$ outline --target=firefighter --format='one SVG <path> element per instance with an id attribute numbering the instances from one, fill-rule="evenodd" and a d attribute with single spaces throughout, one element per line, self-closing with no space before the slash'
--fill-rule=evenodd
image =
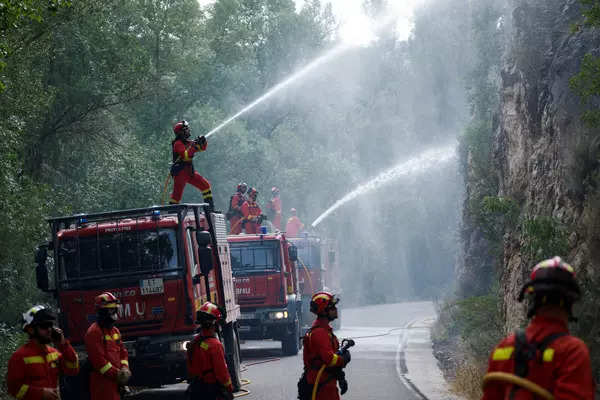
<path id="1" fill-rule="evenodd" d="M 541 262 L 534 267 L 529 281 L 524 285 L 518 298 L 521 303 L 526 296 L 528 300 L 528 318 L 532 318 L 526 329 L 517 331 L 500 342 L 489 357 L 488 374 L 484 379 L 485 385 L 482 400 L 521 399 L 539 398 L 532 394 L 530 384 L 531 382 L 552 394 L 554 398 L 562 400 L 579 399 L 594 399 L 595 387 L 588 348 L 583 341 L 569 334 L 568 321 L 572 319 L 572 306 L 580 297 L 580 290 L 576 281 L 573 268 L 558 256 Z M 527 388 L 515 385 L 504 380 L 505 375 L 500 373 L 507 373 L 526 380 Z"/>
<path id="2" fill-rule="evenodd" d="M 189 386 L 187 390 L 188 398 L 192 400 L 211 400 L 224 399 L 229 400 L 233 399 L 233 387 L 226 363 L 224 349 L 222 344 L 217 337 L 218 325 L 222 318 L 222 314 L 217 306 L 209 302 L 205 302 L 197 312 L 196 323 L 200 325 L 200 333 L 187 345 L 187 362 Z"/>
<path id="3" fill-rule="evenodd" d="M 271 189 L 272 194 L 272 198 L 267 205 L 267 209 L 269 210 L 269 217 L 272 221 L 273 226 L 277 230 L 281 230 L 282 204 L 281 206 L 280 191 L 276 186 Z"/>
<path id="4" fill-rule="evenodd" d="M 235 194 L 231 196 L 230 200 L 229 209 L 227 213 L 227 217 L 230 223 L 230 234 L 236 235 L 241 233 L 242 229 L 242 221 L 243 215 L 241 211 L 242 206 L 246 200 L 245 194 L 247 190 L 247 183 L 242 182 L 237 185 L 237 189 Z"/>
<path id="5" fill-rule="evenodd" d="M 77 375 L 79 371 L 78 356 L 69 342 L 64 336 L 62 330 L 56 327 L 56 317 L 51 310 L 43 306 L 36 305 L 22 315 L 23 329 L 29 337 L 29 341 L 17 349 L 9 359 L 6 378 L 7 389 L 9 394 L 17 399 L 28 400 L 58 400 L 60 396 L 58 387 L 60 374 L 69 375 Z M 56 348 L 49 345 L 51 343 L 55 344 Z"/>
<path id="6" fill-rule="evenodd" d="M 255 234 L 259 233 L 261 223 L 264 217 L 261 209 L 257 202 L 257 197 L 258 193 L 255 188 L 250 188 L 248 191 L 248 198 L 241 207 L 241 211 L 243 216 L 243 221 L 245 233 L 250 234 Z"/>
<path id="7" fill-rule="evenodd" d="M 205 151 L 207 147 L 207 141 L 204 136 L 200 136 L 193 140 L 189 140 L 191 133 L 188 121 L 183 120 L 175 124 L 173 128 L 176 137 L 172 142 L 173 163 L 170 172 L 174 180 L 174 185 L 169 204 L 178 204 L 181 200 L 185 186 L 189 183 L 199 189 L 202 193 L 204 202 L 208 203 L 211 210 L 214 209 L 211 187 L 209 182 L 194 170 L 193 162 L 193 158 L 196 152 L 201 151 Z"/>
<path id="8" fill-rule="evenodd" d="M 123 344 L 119 329 L 114 325 L 118 318 L 119 301 L 111 292 L 105 292 L 95 297 L 95 305 L 98 319 L 88 329 L 84 338 L 87 353 L 92 370 L 90 374 L 90 388 L 91 400 L 120 400 L 120 393 L 131 376 L 128 359 L 128 353 Z"/>
<path id="9" fill-rule="evenodd" d="M 291 216 L 288 220 L 286 226 L 286 232 L 287 236 L 292 237 L 297 237 L 299 232 L 304 228 L 304 225 L 297 216 L 297 212 L 295 208 L 291 208 L 290 212 Z"/>
<path id="10" fill-rule="evenodd" d="M 303 347 L 304 379 L 309 393 L 312 392 L 319 371 L 324 364 L 325 368 L 321 374 L 318 384 L 316 395 L 316 400 L 340 400 L 336 381 L 340 383 L 341 394 L 345 393 L 348 388 L 342 369 L 351 361 L 350 351 L 338 352 L 339 343 L 329 323 L 338 317 L 336 304 L 340 301 L 331 292 L 319 291 L 312 296 L 310 304 L 310 311 L 318 316 L 303 339 Z"/>

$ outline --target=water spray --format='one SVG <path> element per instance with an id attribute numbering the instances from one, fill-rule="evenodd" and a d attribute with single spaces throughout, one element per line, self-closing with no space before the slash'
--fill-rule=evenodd
<path id="1" fill-rule="evenodd" d="M 335 58 L 352 47 L 351 45 L 343 43 L 331 49 L 302 68 L 283 81 L 274 86 L 261 96 L 224 121 L 205 135 L 207 138 L 217 132 L 239 117 L 274 95 L 294 82 L 308 74 L 320 66 Z"/>
<path id="2" fill-rule="evenodd" d="M 333 212 L 340 207 L 359 196 L 370 192 L 384 186 L 401 177 L 426 171 L 434 166 L 444 163 L 454 158 L 456 150 L 454 145 L 446 147 L 434 149 L 426 151 L 415 157 L 400 163 L 391 169 L 387 170 L 363 184 L 337 201 L 328 209 L 317 218 L 311 225 L 314 228 Z"/>

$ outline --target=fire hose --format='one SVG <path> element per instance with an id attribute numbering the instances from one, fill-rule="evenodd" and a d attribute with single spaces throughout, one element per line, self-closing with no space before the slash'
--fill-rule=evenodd
<path id="1" fill-rule="evenodd" d="M 510 373 L 502 372 L 490 372 L 485 375 L 483 379 L 482 387 L 484 388 L 490 383 L 495 381 L 499 381 L 516 385 L 521 387 L 527 390 L 536 395 L 541 397 L 546 400 L 554 400 L 554 396 L 548 391 L 542 387 L 531 381 Z"/>
<path id="2" fill-rule="evenodd" d="M 323 364 L 320 368 L 317 374 L 313 387 L 311 399 L 314 400 L 316 399 L 316 395 L 318 390 L 318 386 L 321 376 L 323 372 L 326 367 L 326 364 Z M 351 347 L 355 345 L 355 344 L 354 340 L 350 339 L 344 339 L 342 342 L 342 346 L 338 352 L 340 354 L 347 350 Z"/>

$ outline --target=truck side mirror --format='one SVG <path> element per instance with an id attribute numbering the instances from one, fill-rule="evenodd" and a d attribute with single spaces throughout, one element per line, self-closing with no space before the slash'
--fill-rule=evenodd
<path id="1" fill-rule="evenodd" d="M 297 247 L 294 245 L 290 245 L 290 246 L 288 249 L 288 253 L 290 260 L 295 262 L 296 261 L 298 260 L 298 256 Z"/>
<path id="2" fill-rule="evenodd" d="M 49 283 L 48 270 L 46 265 L 47 255 L 47 245 L 40 245 L 36 250 L 35 254 L 36 270 L 36 279 L 37 287 L 41 290 L 45 292 L 49 290 Z"/>
<path id="3" fill-rule="evenodd" d="M 211 244 L 211 237 L 209 232 L 207 231 L 196 231 L 196 240 L 199 248 L 203 248 L 206 247 Z"/>
<path id="4" fill-rule="evenodd" d="M 198 251 L 200 270 L 204 276 L 208 276 L 209 272 L 213 269 L 213 258 L 212 249 L 205 247 L 200 247 Z"/>
<path id="5" fill-rule="evenodd" d="M 334 251 L 329 251 L 328 253 L 329 263 L 330 265 L 335 263 L 336 255 Z"/>

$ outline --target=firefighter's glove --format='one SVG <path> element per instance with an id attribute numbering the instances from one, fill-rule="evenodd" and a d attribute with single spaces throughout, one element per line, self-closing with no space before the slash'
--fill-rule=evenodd
<path id="1" fill-rule="evenodd" d="M 43 388 L 42 391 L 42 395 L 41 399 L 44 400 L 58 400 L 60 399 L 58 391 L 56 388 Z"/>
<path id="2" fill-rule="evenodd" d="M 347 392 L 348 388 L 348 383 L 345 377 L 345 375 L 338 380 L 341 395 L 343 395 Z"/>
<path id="3" fill-rule="evenodd" d="M 126 384 L 129 380 L 131 377 L 131 373 L 129 369 L 125 367 L 123 367 L 118 371 L 117 376 L 117 383 L 122 386 Z"/>
<path id="4" fill-rule="evenodd" d="M 345 366 L 351 361 L 351 357 L 350 352 L 346 349 L 342 351 L 337 350 L 339 351 L 337 353 L 344 361 L 344 366 Z"/>
<path id="5" fill-rule="evenodd" d="M 194 141 L 201 149 L 205 149 L 207 146 L 207 140 L 205 136 L 198 136 Z"/>

